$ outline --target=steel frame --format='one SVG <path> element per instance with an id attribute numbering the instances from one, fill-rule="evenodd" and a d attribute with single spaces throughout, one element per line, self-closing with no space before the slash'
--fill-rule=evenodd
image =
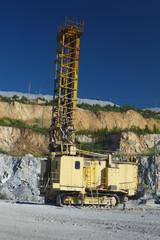
<path id="1" fill-rule="evenodd" d="M 64 150 L 65 145 L 73 145 L 75 142 L 75 120 L 76 116 L 77 94 L 78 80 L 79 62 L 80 40 L 83 33 L 84 27 L 84 21 L 79 19 L 68 17 L 66 16 L 62 21 L 58 27 L 57 44 L 55 67 L 55 77 L 54 84 L 53 101 L 52 124 L 50 130 L 50 152 L 54 151 Z"/>

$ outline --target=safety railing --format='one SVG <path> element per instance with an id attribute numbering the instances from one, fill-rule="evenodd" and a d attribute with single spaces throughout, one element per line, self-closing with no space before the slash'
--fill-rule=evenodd
<path id="1" fill-rule="evenodd" d="M 64 29 L 69 29 L 70 27 L 71 26 L 76 29 L 79 30 L 82 34 L 84 31 L 84 20 L 69 16 L 65 16 L 60 23 L 57 28 L 58 33 L 59 33 Z"/>

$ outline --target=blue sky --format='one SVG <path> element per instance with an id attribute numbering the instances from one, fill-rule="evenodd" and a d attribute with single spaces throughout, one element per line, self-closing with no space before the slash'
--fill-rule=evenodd
<path id="1" fill-rule="evenodd" d="M 78 98 L 84 98 L 95 99 L 99 96 L 101 100 L 110 100 L 118 105 L 128 104 L 143 108 L 148 107 L 160 106 L 160 0 L 124 0 L 74 1 L 34 0 L 0 0 L 0 91 L 9 91 L 28 92 L 29 81 L 31 84 L 31 93 L 52 94 L 53 90 L 54 74 L 54 66 L 53 62 L 56 56 L 56 45 L 57 25 L 65 15 L 81 18 L 85 20 L 85 32 L 81 39 L 80 64 L 78 91 Z"/>

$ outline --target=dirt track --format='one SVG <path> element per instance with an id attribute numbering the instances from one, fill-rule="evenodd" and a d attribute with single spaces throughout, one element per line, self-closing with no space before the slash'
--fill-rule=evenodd
<path id="1" fill-rule="evenodd" d="M 1 240 L 10 240 L 14 239 L 19 240 L 31 239 L 35 240 L 72 239 L 70 240 L 81 239 L 131 239 L 160 239 L 160 208 L 159 204 L 156 208 L 149 209 L 145 207 L 143 209 L 121 210 L 122 209 L 114 210 L 88 209 L 86 208 L 82 209 L 69 207 L 60 208 L 55 206 L 31 204 L 24 204 L 8 203 L 4 201 L 0 201 L 0 214 L 1 218 L 0 225 Z"/>

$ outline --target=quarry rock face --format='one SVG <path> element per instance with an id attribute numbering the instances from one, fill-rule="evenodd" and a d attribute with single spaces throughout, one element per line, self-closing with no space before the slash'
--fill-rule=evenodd
<path id="1" fill-rule="evenodd" d="M 95 112 L 78 108 L 77 107 L 76 120 L 76 130 L 78 131 L 84 129 L 93 131 L 107 127 L 109 131 L 115 127 L 123 129 L 127 128 L 131 128 L 133 126 L 138 126 L 143 129 L 147 124 L 150 130 L 154 129 L 154 124 L 160 130 L 160 120 L 156 119 L 151 119 L 143 118 L 142 115 L 132 110 L 123 113 L 119 112 L 109 112 L 99 111 Z M 49 127 L 51 123 L 52 113 L 52 106 L 44 106 L 38 105 L 24 104 L 17 102 L 10 102 L 12 103 L 4 102 L 0 102 L 0 118 L 4 117 L 8 117 L 16 119 L 20 119 L 25 121 L 29 123 L 35 124 L 35 119 L 39 119 L 41 127 L 43 121 L 43 126 Z"/>
<path id="2" fill-rule="evenodd" d="M 138 181 L 139 185 L 146 185 L 147 190 L 152 191 L 156 190 L 155 189 L 155 174 L 156 176 L 156 184 L 158 193 L 160 193 L 160 156 L 156 156 L 156 164 L 154 162 L 154 156 L 149 157 L 145 156 L 141 157 L 138 157 L 139 166 L 138 167 Z M 156 168 L 154 168 L 154 166 L 155 164 L 156 166 Z"/>
<path id="3" fill-rule="evenodd" d="M 160 128 L 160 120 L 156 119 L 151 119 L 143 118 L 141 114 L 137 113 L 136 111 L 130 110 L 126 112 L 120 113 L 122 112 L 109 112 L 99 111 L 95 112 L 87 110 L 79 109 L 77 109 L 76 122 L 76 130 L 84 130 L 84 129 L 93 131 L 107 127 L 109 131 L 110 130 L 114 129 L 114 127 L 120 128 L 123 130 L 127 128 L 129 129 L 133 126 L 138 127 L 142 129 L 144 129 L 146 125 L 150 128 L 149 129 L 153 130 L 154 126 L 155 125 L 159 130 Z"/>
<path id="4" fill-rule="evenodd" d="M 154 147 L 154 141 L 156 145 L 160 140 L 160 134 L 153 134 L 139 135 L 132 132 L 127 131 L 123 132 L 122 130 L 122 132 L 115 134 L 110 134 L 106 139 L 110 144 L 108 150 L 111 151 L 122 154 L 134 154 L 147 153 L 150 151 L 147 149 L 153 149 Z M 91 136 L 92 135 L 86 135 L 82 134 L 84 135 L 77 135 L 76 137 L 78 141 L 83 143 L 85 142 L 89 143 L 97 141 L 96 140 L 96 138 Z"/>
<path id="5" fill-rule="evenodd" d="M 143 138 L 143 136 L 141 136 L 136 134 L 128 131 L 129 132 L 123 132 L 116 134 L 110 134 L 112 135 L 108 136 L 108 140 L 112 143 L 111 144 L 109 148 L 109 149 L 114 151 L 118 153 L 127 154 L 133 154 L 137 153 L 148 152 L 148 151 L 147 147 L 142 140 Z"/>
<path id="6" fill-rule="evenodd" d="M 160 134 L 154 134 L 138 135 L 134 133 L 130 132 L 122 132 L 120 133 L 119 144 L 119 152 L 122 153 L 128 153 L 132 154 L 137 153 L 146 153 L 150 151 L 147 149 L 151 149 L 154 148 L 154 143 L 157 144 L 160 140 Z"/>
<path id="7" fill-rule="evenodd" d="M 34 153 L 40 154 L 49 152 L 48 151 L 48 136 L 47 136 L 37 133 L 34 132 L 29 129 L 22 129 L 11 127 L 0 126 L 0 148 L 13 155 L 24 155 L 27 153 Z"/>
<path id="8" fill-rule="evenodd" d="M 131 110 L 122 113 L 120 112 L 113 112 L 95 111 L 97 112 L 77 108 L 76 119 L 76 131 L 84 130 L 95 131 L 106 128 L 109 130 L 113 130 L 115 127 L 123 130 L 127 128 L 129 129 L 133 126 L 138 127 L 142 129 L 147 125 L 149 129 L 153 130 L 155 126 L 160 130 L 160 120 L 156 119 L 151 119 L 143 118 L 142 115 L 135 111 Z M 20 156 L 27 154 L 25 153 L 39 154 L 44 155 L 48 153 L 48 148 L 49 140 L 48 136 L 40 134 L 34 132 L 29 129 L 22 129 L 11 127 L 0 126 L 0 149 L 4 150 L 11 155 Z M 24 104 L 17 102 L 0 102 L 0 118 L 7 117 L 16 119 L 20 119 L 24 121 L 29 125 L 33 125 L 37 124 L 41 127 L 49 127 L 51 123 L 52 113 L 52 106 L 35 105 L 29 104 Z M 160 139 L 160 135 L 156 134 L 138 135 L 134 133 L 127 131 L 129 132 L 122 132 L 118 134 L 113 134 L 108 136 L 109 146 L 109 151 L 115 151 L 119 153 L 125 153 L 132 154 L 137 153 L 148 152 L 148 148 L 153 148 L 154 144 L 154 138 Z M 84 135 L 77 136 L 78 142 L 93 142 L 96 140 L 91 135 Z"/>
<path id="9" fill-rule="evenodd" d="M 20 119 L 24 121 L 28 121 L 33 120 L 38 118 L 38 119 L 42 120 L 43 117 L 43 122 L 44 126 L 46 126 L 50 125 L 50 121 L 52 112 L 52 106 L 44 106 L 38 105 L 24 104 L 17 102 L 0 102 L 0 118 L 5 117 L 7 117 L 15 119 Z"/>
<path id="10" fill-rule="evenodd" d="M 157 144 L 160 140 L 160 134 L 147 134 L 143 136 L 142 134 L 140 138 L 144 145 L 148 148 L 153 148 L 154 147 L 154 143 Z"/>
<path id="11" fill-rule="evenodd" d="M 29 129 L 20 129 L 12 127 L 0 126 L 0 149 L 5 150 L 9 154 L 18 156 L 23 155 L 27 153 L 36 154 L 46 155 L 48 152 L 48 148 L 49 140 L 48 136 L 40 134 L 34 132 Z M 105 138 L 109 142 L 109 146 L 108 150 L 111 151 L 123 154 L 130 154 L 147 153 L 150 149 L 154 148 L 154 140 L 156 145 L 160 140 L 160 134 L 156 134 L 138 135 L 132 132 L 127 131 L 116 134 L 112 134 Z M 91 135 L 87 134 L 82 134 L 76 136 L 77 141 L 82 143 L 84 142 L 91 143 L 96 141 L 96 138 Z"/>
<path id="12" fill-rule="evenodd" d="M 0 193 L 6 195 L 7 199 L 11 200 L 30 201 L 34 201 L 39 202 L 43 201 L 43 198 L 39 197 L 40 193 L 38 187 L 38 179 L 39 181 L 38 175 L 40 172 L 40 165 L 41 159 L 39 158 L 34 158 L 33 156 L 19 157 L 14 157 L 1 154 L 0 155 Z"/>

